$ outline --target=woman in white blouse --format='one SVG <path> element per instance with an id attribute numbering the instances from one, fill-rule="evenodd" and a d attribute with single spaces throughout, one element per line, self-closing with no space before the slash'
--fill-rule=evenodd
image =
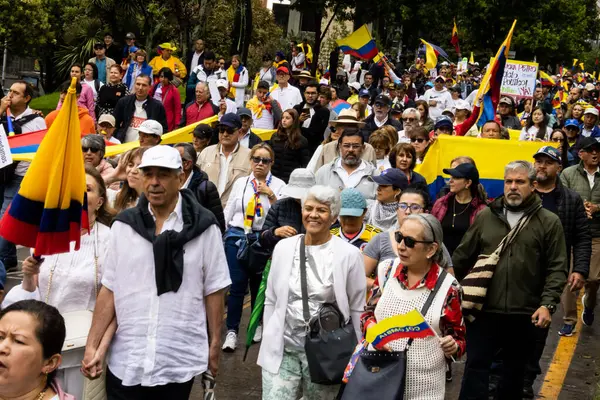
<path id="1" fill-rule="evenodd" d="M 45 257 L 41 263 L 29 256 L 23 263 L 23 282 L 8 293 L 2 304 L 3 309 L 16 301 L 31 299 L 43 301 L 57 308 L 63 316 L 71 312 L 88 310 L 93 311 L 103 271 L 103 264 L 108 248 L 110 230 L 109 226 L 113 216 L 111 209 L 107 205 L 106 188 L 102 178 L 95 168 L 86 165 L 87 205 L 90 231 L 82 231 L 80 250 L 75 250 L 72 242 L 70 252 Z M 80 371 L 85 348 L 81 347 L 70 351 L 63 351 L 62 362 L 57 374 L 57 378 L 65 392 L 72 393 L 78 400 L 83 398 L 84 378 Z M 109 344 L 108 340 L 100 345 L 98 357 L 103 359 Z M 116 328 L 114 321 L 112 328 Z"/>
<path id="2" fill-rule="evenodd" d="M 310 317 L 314 317 L 323 303 L 335 303 L 343 315 L 346 323 L 351 319 L 357 338 L 360 339 L 360 317 L 365 305 L 366 293 L 366 281 L 361 253 L 356 247 L 331 234 L 330 226 L 337 219 L 341 206 L 339 190 L 324 186 L 314 186 L 308 192 L 302 206 L 302 221 L 307 235 L 298 235 L 281 240 L 275 247 L 268 279 L 263 323 L 265 340 L 261 344 L 258 363 L 262 368 L 262 400 L 295 400 L 299 391 L 305 400 L 327 400 L 335 398 L 340 385 L 322 385 L 311 382 L 305 349 L 306 327 L 304 319 L 300 272 L 300 244 L 303 239 L 306 246 L 306 272 Z"/>
<path id="3" fill-rule="evenodd" d="M 248 70 L 242 65 L 240 56 L 237 55 L 232 56 L 231 66 L 227 70 L 227 79 L 229 83 L 230 91 L 233 97 L 237 107 L 243 107 L 245 99 L 245 89 L 249 82 Z"/>
<path id="4" fill-rule="evenodd" d="M 274 161 L 274 152 L 267 143 L 259 143 L 252 148 L 250 154 L 250 162 L 252 173 L 247 177 L 238 178 L 234 183 L 233 187 L 224 211 L 226 230 L 224 237 L 225 252 L 229 268 L 232 283 L 227 304 L 228 309 L 226 323 L 228 332 L 222 349 L 227 352 L 233 352 L 237 345 L 237 338 L 243 307 L 243 302 L 246 289 L 250 285 L 251 303 L 253 307 L 261 280 L 264 265 L 246 265 L 238 260 L 238 252 L 248 236 L 254 239 L 258 238 L 270 207 L 277 199 L 285 184 L 282 180 L 272 175 L 270 171 Z M 254 337 L 260 339 L 260 333 Z"/>
<path id="5" fill-rule="evenodd" d="M 530 141 L 549 141 L 553 129 L 547 125 L 549 120 L 546 113 L 542 107 L 536 107 L 527 119 L 526 125 L 522 129 L 519 140 Z"/>

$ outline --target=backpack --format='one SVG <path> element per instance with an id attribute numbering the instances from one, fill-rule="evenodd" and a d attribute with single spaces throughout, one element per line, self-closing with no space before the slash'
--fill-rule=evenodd
<path id="1" fill-rule="evenodd" d="M 14 131 L 15 135 L 22 134 L 22 127 L 29 122 L 37 118 L 43 118 L 39 115 L 35 114 L 31 114 L 15 120 L 12 120 L 12 124 Z M 18 161 L 0 169 L 0 185 L 6 184 L 12 180 Z M 8 136 L 8 124 L 7 117 L 5 116 L 0 119 L 0 123 Z"/>

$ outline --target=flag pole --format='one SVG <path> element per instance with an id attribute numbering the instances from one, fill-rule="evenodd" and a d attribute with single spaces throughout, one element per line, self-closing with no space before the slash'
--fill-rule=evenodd
<path id="1" fill-rule="evenodd" d="M 423 319 L 427 324 L 438 340 L 441 340 L 441 338 L 433 327 L 430 325 L 422 314 L 420 310 L 416 309 L 419 313 Z M 449 357 L 453 360 L 452 361 L 456 363 L 456 361 L 454 357 L 452 356 Z"/>

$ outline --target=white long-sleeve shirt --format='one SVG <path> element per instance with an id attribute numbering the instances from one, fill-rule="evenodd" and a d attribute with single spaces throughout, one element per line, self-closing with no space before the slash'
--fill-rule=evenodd
<path id="1" fill-rule="evenodd" d="M 429 106 L 429 117 L 435 122 L 437 118 L 441 116 L 444 109 L 453 107 L 453 101 L 451 95 L 448 90 L 444 87 L 441 92 L 434 89 L 436 88 L 431 88 L 426 91 L 423 98 L 428 104 L 432 100 L 436 101 L 436 107 Z"/>

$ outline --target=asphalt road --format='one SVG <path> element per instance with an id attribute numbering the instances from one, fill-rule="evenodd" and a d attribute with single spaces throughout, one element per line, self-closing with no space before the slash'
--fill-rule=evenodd
<path id="1" fill-rule="evenodd" d="M 560 309 L 554 316 L 545 350 L 541 360 L 542 374 L 535 383 L 534 387 L 538 399 L 579 400 L 600 400 L 600 341 L 597 336 L 600 332 L 600 319 L 597 319 L 592 327 L 580 326 L 578 337 L 564 338 L 560 342 L 557 333 L 562 324 L 562 313 Z M 259 346 L 258 344 L 252 346 L 248 354 L 247 360 L 243 362 L 245 331 L 251 310 L 247 307 L 244 312 L 240 328 L 239 347 L 234 353 L 222 353 L 219 373 L 216 389 L 217 400 L 259 400 L 261 396 L 261 370 L 256 364 Z M 453 381 L 446 384 L 446 399 L 457 399 L 464 365 L 460 362 L 453 365 Z M 190 400 L 203 400 L 203 391 L 199 378 L 193 388 Z M 20 282 L 20 273 L 10 273 L 7 282 L 7 290 Z M 27 249 L 18 249 L 19 261 L 29 255 Z M 519 339 L 515 332 L 515 340 Z"/>

